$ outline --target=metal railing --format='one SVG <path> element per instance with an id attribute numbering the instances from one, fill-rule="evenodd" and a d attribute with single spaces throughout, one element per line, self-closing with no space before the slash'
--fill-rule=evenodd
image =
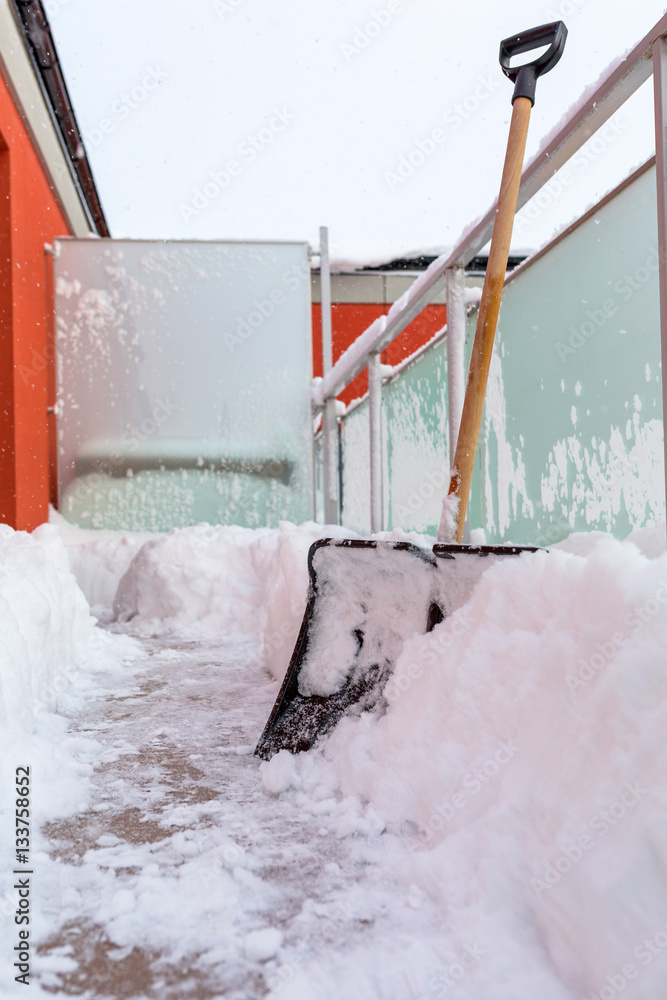
<path id="1" fill-rule="evenodd" d="M 379 411 L 382 383 L 379 355 L 447 285 L 448 412 L 450 453 L 454 451 L 463 400 L 465 321 L 465 298 L 463 294 L 463 269 L 490 240 L 497 206 L 495 202 L 484 216 L 465 231 L 452 251 L 437 258 L 384 315 L 374 321 L 327 371 L 313 387 L 314 408 L 334 413 L 330 402 L 367 366 L 369 373 L 369 403 L 376 419 L 370 419 L 371 471 L 371 531 L 381 531 Z M 571 114 L 564 123 L 547 136 L 538 152 L 523 170 L 516 211 L 523 207 L 653 73 L 654 78 L 658 200 L 658 226 L 660 257 L 660 316 L 663 372 L 667 371 L 667 158 L 667 38 L 667 18 L 665 14 L 631 52 L 615 65 L 594 90 Z M 324 422 L 325 454 L 333 455 L 335 422 L 335 416 Z M 667 417 L 667 379 L 663 379 L 663 415 Z M 331 472 L 325 464 L 324 486 L 326 497 Z M 667 435 L 665 441 L 665 468 L 667 477 Z"/>

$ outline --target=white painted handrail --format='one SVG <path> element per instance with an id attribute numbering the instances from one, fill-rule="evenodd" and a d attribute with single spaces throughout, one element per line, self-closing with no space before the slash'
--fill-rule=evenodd
<path id="1" fill-rule="evenodd" d="M 584 99 L 563 125 L 546 138 L 541 148 L 524 169 L 516 209 L 523 207 L 545 184 L 651 75 L 653 44 L 667 32 L 666 14 L 630 53 L 611 69 L 594 91 Z M 326 399 L 335 396 L 365 368 L 372 353 L 380 352 L 402 332 L 444 286 L 446 273 L 450 268 L 465 267 L 490 239 L 497 206 L 496 201 L 486 214 L 465 231 L 452 251 L 437 258 L 429 267 L 392 306 L 388 314 L 375 320 L 341 356 L 331 370 L 313 388 L 313 402 L 316 407 L 322 407 Z"/>
<path id="2" fill-rule="evenodd" d="M 324 401 L 323 424 L 323 447 L 324 467 L 323 472 L 324 514 L 325 524 L 337 524 L 340 518 L 339 495 L 339 484 L 338 427 L 335 397 L 331 396 Z M 328 226 L 321 226 L 320 231 L 320 286 L 323 368 L 324 377 L 332 370 L 332 324 L 330 263 Z"/>

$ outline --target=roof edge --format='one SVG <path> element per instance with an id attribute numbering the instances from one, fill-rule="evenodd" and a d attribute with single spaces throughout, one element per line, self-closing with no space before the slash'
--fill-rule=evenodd
<path id="1" fill-rule="evenodd" d="M 110 233 L 59 60 L 55 44 L 44 8 L 41 0 L 10 0 L 18 27 L 23 38 L 32 66 L 61 145 L 71 176 L 93 232 L 108 238 Z"/>

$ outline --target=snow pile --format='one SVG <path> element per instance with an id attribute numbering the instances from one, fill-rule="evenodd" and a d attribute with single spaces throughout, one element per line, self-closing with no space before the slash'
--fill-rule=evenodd
<path id="1" fill-rule="evenodd" d="M 6 872 L 17 862 L 22 873 L 33 860 L 39 865 L 40 880 L 51 863 L 42 849 L 41 824 L 80 811 L 89 791 L 91 774 L 90 753 L 97 745 L 93 739 L 69 735 L 68 724 L 87 696 L 96 695 L 95 682 L 101 670 L 122 675 L 126 662 L 137 655 L 136 643 L 128 637 L 111 636 L 99 629 L 69 567 L 68 553 L 55 526 L 44 524 L 30 534 L 0 525 L 0 789 L 0 836 L 5 847 Z M 15 875 L 5 878 L 0 894 L 0 939 L 7 944 L 0 955 L 1 996 L 19 995 L 21 983 L 15 981 L 19 929 L 16 922 L 19 904 L 24 915 L 25 898 L 20 899 Z M 44 914 L 44 881 L 38 881 L 39 888 L 30 899 L 30 933 L 34 933 Z M 14 862 L 14 846 L 31 860 Z M 46 995 L 31 981 L 33 996 Z M 29 837 L 25 827 L 29 807 Z M 19 774 L 24 782 L 17 788 Z M 25 820 L 20 828 L 15 819 Z"/>
<path id="2" fill-rule="evenodd" d="M 406 890 L 429 896 L 443 915 L 452 941 L 476 941 L 485 957 L 466 971 L 466 994 L 477 998 L 520 997 L 612 996 L 626 989 L 632 1000 L 651 1000 L 664 993 L 667 926 L 667 843 L 663 835 L 667 820 L 667 664 L 667 554 L 651 559 L 635 546 L 601 537 L 572 539 L 560 549 L 498 560 L 483 576 L 470 600 L 428 634 L 407 640 L 386 693 L 389 704 L 386 714 L 345 718 L 321 749 L 299 755 L 297 773 L 292 773 L 280 755 L 263 768 L 261 780 L 267 791 L 317 799 L 322 787 L 337 787 L 343 804 L 352 800 L 409 839 L 410 848 L 395 869 Z"/>
<path id="3" fill-rule="evenodd" d="M 145 634 L 175 634 L 188 638 L 219 637 L 223 635 L 245 635 L 259 645 L 257 655 L 278 680 L 284 675 L 301 624 L 308 586 L 307 555 L 311 543 L 324 535 L 339 537 L 350 536 L 344 529 L 311 523 L 297 527 L 283 521 L 278 529 L 249 529 L 232 526 L 213 526 L 206 524 L 175 530 L 146 542 L 139 550 L 119 584 L 114 603 L 115 616 Z"/>
<path id="4" fill-rule="evenodd" d="M 61 538 L 67 549 L 72 571 L 91 608 L 101 615 L 112 606 L 119 582 L 142 545 L 156 536 L 152 533 L 85 529 L 74 526 L 51 507 L 48 522 L 57 526 Z"/>
<path id="5" fill-rule="evenodd" d="M 667 564 L 663 527 L 644 529 L 623 544 L 602 533 L 572 536 L 550 551 L 502 558 L 490 564 L 465 603 L 450 602 L 446 619 L 429 634 L 406 639 L 386 691 L 388 711 L 344 718 L 328 740 L 306 754 L 279 753 L 266 764 L 249 753 L 267 715 L 245 719 L 267 695 L 257 664 L 264 663 L 278 679 L 289 658 L 306 602 L 308 547 L 331 528 L 282 524 L 278 530 L 198 526 L 151 537 L 139 547 L 118 588 L 115 613 L 140 635 L 239 641 L 226 674 L 215 664 L 197 705 L 221 704 L 236 743 L 217 745 L 205 772 L 212 789 L 236 789 L 186 811 L 180 803 L 159 820 L 178 827 L 163 846 L 165 866 L 178 856 L 179 910 L 173 921 L 163 914 L 166 871 L 150 869 L 158 850 L 100 840 L 121 866 L 139 869 L 136 884 L 118 885 L 105 870 L 100 918 L 116 944 L 129 948 L 142 936 L 164 947 L 173 939 L 179 960 L 193 947 L 182 939 L 183 911 L 198 943 L 207 938 L 190 889 L 203 872 L 215 874 L 220 926 L 231 927 L 210 960 L 252 964 L 284 1000 L 313 996 L 502 998 L 554 1000 L 652 1000 L 665 994 L 667 950 L 667 787 L 667 664 Z M 35 702 L 63 661 L 85 663 L 95 630 L 52 527 L 29 536 L 2 530 L 4 649 L 1 709 L 11 715 Z M 358 889 L 361 904 L 351 936 L 322 937 L 314 948 L 298 946 L 316 924 L 317 905 L 311 898 L 327 876 L 312 857 L 334 858 L 347 859 L 344 900 Z M 273 921 L 275 885 L 260 864 L 253 824 L 267 833 L 276 856 L 314 878 L 295 916 Z M 66 746 L 54 728 L 55 754 L 70 758 L 73 789 L 90 761 L 135 754 L 139 741 L 129 733 L 97 751 L 90 736 Z M 185 700 L 151 737 L 163 757 L 170 739 L 178 749 L 192 735 L 178 728 L 195 681 L 183 650 L 163 649 L 165 664 L 179 658 L 177 693 Z M 80 545 L 78 572 L 93 582 L 104 542 L 109 555 L 106 589 L 121 565 L 121 535 Z M 288 832 L 274 844 L 274 816 L 296 817 L 310 838 L 296 849 Z M 212 828 L 190 831 L 198 809 L 217 816 Z M 222 757 L 238 761 L 231 784 L 215 771 Z M 83 892 L 90 865 L 68 870 Z M 388 601 L 372 608 L 391 625 Z M 144 784 L 135 790 L 137 809 L 147 793 Z M 259 909 L 243 893 L 257 893 Z M 233 705 L 245 690 L 243 711 Z M 124 559 L 139 539 L 128 540 Z"/>
<path id="6" fill-rule="evenodd" d="M 458 531 L 460 499 L 459 495 L 452 493 L 443 498 L 440 521 L 438 528 L 438 541 L 442 543 L 456 542 Z"/>
<path id="7" fill-rule="evenodd" d="M 117 619 L 156 633 L 176 632 L 201 635 L 229 630 L 253 634 L 262 596 L 261 586 L 251 562 L 250 551 L 254 545 L 261 544 L 269 530 L 259 531 L 237 527 L 227 528 L 201 524 L 191 528 L 176 529 L 163 536 L 153 538 L 141 547 L 120 582 L 114 601 L 114 612 Z"/>
<path id="8" fill-rule="evenodd" d="M 245 953 L 247 958 L 251 961 L 258 961 L 263 962 L 275 956 L 282 944 L 282 935 L 280 931 L 274 928 L 266 928 L 251 932 L 246 936 L 245 943 Z"/>
<path id="9" fill-rule="evenodd" d="M 0 524 L 0 700 L 0 727 L 8 733 L 28 733 L 33 730 L 36 709 L 52 710 L 77 674 L 97 667 L 112 656 L 114 640 L 97 629 L 85 599 L 69 568 L 68 555 L 55 527 L 43 524 L 30 535 Z"/>

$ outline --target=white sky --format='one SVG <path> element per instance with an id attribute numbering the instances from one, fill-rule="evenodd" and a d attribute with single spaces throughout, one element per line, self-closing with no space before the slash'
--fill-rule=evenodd
<path id="1" fill-rule="evenodd" d="M 497 194 L 510 114 L 512 86 L 498 66 L 499 40 L 519 31 L 561 17 L 570 31 L 562 62 L 538 83 L 527 156 L 609 64 L 640 40 L 665 11 L 663 0 L 482 0 L 472 4 L 438 0 L 292 0 L 110 0 L 44 0 L 112 234 L 118 236 L 194 239 L 305 239 L 317 246 L 319 225 L 329 225 L 334 256 L 363 260 L 386 259 L 409 251 L 451 247 L 462 230 L 488 208 Z M 533 221 L 516 227 L 514 247 L 536 246 L 597 199 L 654 151 L 651 82 L 615 115 L 616 131 L 569 188 Z M 438 127 L 446 137 L 405 182 L 391 184 L 387 176 Z M 224 190 L 217 190 L 209 175 L 223 171 L 231 160 L 239 165 Z M 464 122 L 455 108 L 464 103 L 470 112 Z M 252 157 L 252 138 L 260 145 Z"/>

